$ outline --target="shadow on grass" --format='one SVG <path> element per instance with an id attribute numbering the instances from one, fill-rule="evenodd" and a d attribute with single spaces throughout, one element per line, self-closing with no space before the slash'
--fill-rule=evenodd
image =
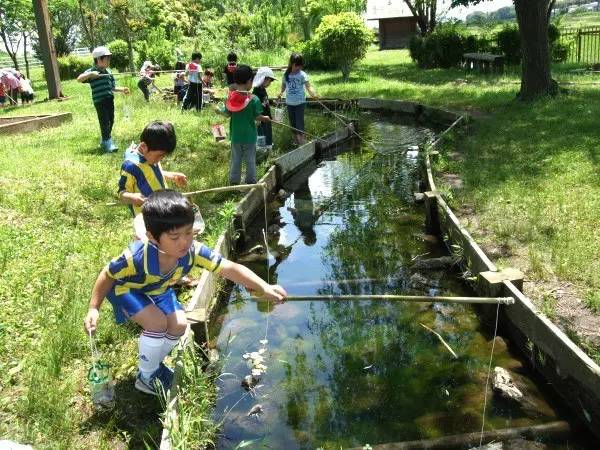
<path id="1" fill-rule="evenodd" d="M 116 402 L 113 409 L 104 411 L 99 409 L 86 421 L 81 424 L 81 432 L 86 433 L 97 431 L 105 433 L 110 427 L 123 437 L 127 444 L 123 444 L 122 448 L 135 449 L 158 448 L 161 440 L 162 426 L 159 416 L 163 411 L 160 401 L 157 397 L 141 393 L 134 388 L 135 378 L 131 378 L 124 380 L 120 380 L 115 385 L 115 396 Z"/>

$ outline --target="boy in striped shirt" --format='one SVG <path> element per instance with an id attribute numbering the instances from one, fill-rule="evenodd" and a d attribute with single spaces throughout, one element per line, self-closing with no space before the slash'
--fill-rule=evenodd
<path id="1" fill-rule="evenodd" d="M 194 239 L 193 229 L 194 213 L 191 203 L 180 193 L 168 189 L 153 193 L 143 205 L 142 212 L 147 234 L 147 240 L 135 242 L 118 257 L 112 260 L 100 273 L 93 289 L 88 312 L 84 321 L 85 330 L 90 333 L 96 332 L 99 316 L 99 309 L 106 297 L 112 305 L 115 319 L 118 324 L 131 320 L 141 326 L 142 332 L 139 341 L 139 371 L 135 384 L 136 389 L 149 394 L 157 395 L 160 383 L 165 391 L 170 388 L 174 372 L 162 362 L 175 346 L 185 331 L 187 324 L 185 313 L 172 287 L 195 266 L 200 266 L 226 279 L 239 284 L 271 301 L 282 302 L 287 295 L 283 287 L 268 284 L 248 268 L 227 260 Z"/>
<path id="2" fill-rule="evenodd" d="M 90 84 L 92 91 L 92 99 L 96 109 L 101 131 L 101 146 L 104 151 L 111 153 L 119 149 L 113 142 L 111 135 L 114 122 L 114 92 L 121 92 L 128 95 L 130 90 L 126 87 L 116 87 L 115 80 L 109 68 L 110 64 L 110 59 L 112 54 L 107 47 L 98 47 L 93 50 L 92 55 L 95 65 L 78 76 L 77 81 Z"/>
<path id="3" fill-rule="evenodd" d="M 134 217 L 138 215 L 144 202 L 153 192 L 167 188 L 166 180 L 173 181 L 179 188 L 187 184 L 187 178 L 183 173 L 163 171 L 159 162 L 176 149 L 176 136 L 174 128 L 170 122 L 162 121 L 154 121 L 147 124 L 140 136 L 140 141 L 138 145 L 132 144 L 125 153 L 125 157 L 121 167 L 121 175 L 118 185 L 118 193 L 120 200 L 129 205 Z"/>

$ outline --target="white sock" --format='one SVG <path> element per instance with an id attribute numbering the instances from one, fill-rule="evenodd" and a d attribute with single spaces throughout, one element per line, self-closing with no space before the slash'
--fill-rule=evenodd
<path id="1" fill-rule="evenodd" d="M 161 354 L 161 362 L 169 355 L 172 350 L 178 343 L 181 337 L 182 336 L 174 336 L 168 333 L 166 333 L 162 341 Z"/>
<path id="2" fill-rule="evenodd" d="M 158 368 L 161 361 L 163 339 L 166 333 L 162 332 L 153 332 L 144 330 L 139 339 L 139 370 L 142 376 L 145 380 L 149 380 L 151 376 Z"/>

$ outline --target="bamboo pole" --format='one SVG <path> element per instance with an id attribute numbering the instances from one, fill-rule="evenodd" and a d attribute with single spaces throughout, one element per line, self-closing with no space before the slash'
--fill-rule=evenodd
<path id="1" fill-rule="evenodd" d="M 190 192 L 182 193 L 183 196 L 188 197 L 193 196 L 198 194 L 209 193 L 224 192 L 228 191 L 249 190 L 255 188 L 259 188 L 266 189 L 266 183 L 256 183 L 254 184 L 247 184 L 227 186 L 215 188 L 212 188 Z"/>
<path id="2" fill-rule="evenodd" d="M 257 183 L 255 184 L 248 184 L 236 185 L 220 187 L 182 193 L 182 195 L 186 197 L 190 197 L 196 195 L 206 193 L 212 193 L 232 191 L 238 191 L 249 190 L 255 188 L 261 188 L 266 189 L 266 183 Z M 109 207 L 123 205 L 127 203 L 115 202 L 105 203 L 104 207 L 105 206 Z"/>
<path id="3" fill-rule="evenodd" d="M 460 297 L 438 296 L 399 295 L 387 294 L 381 295 L 290 295 L 285 298 L 286 301 L 335 301 L 344 300 L 348 301 L 367 300 L 390 301 L 401 301 L 418 303 L 419 302 L 441 302 L 465 304 L 499 304 L 510 305 L 515 303 L 513 297 Z M 256 301 L 268 301 L 268 300 L 258 297 L 251 297 Z"/>

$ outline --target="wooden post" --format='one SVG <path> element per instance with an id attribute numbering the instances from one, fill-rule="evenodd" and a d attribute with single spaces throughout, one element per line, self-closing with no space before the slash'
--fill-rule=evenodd
<path id="1" fill-rule="evenodd" d="M 33 0 L 33 5 L 36 21 L 40 45 L 45 72 L 45 76 L 47 83 L 49 98 L 53 99 L 62 97 L 61 85 L 54 42 L 52 33 L 48 8 L 48 0 Z"/>
<path id="2" fill-rule="evenodd" d="M 441 234 L 440 221 L 438 209 L 437 193 L 430 191 L 424 193 L 425 197 L 424 197 L 426 213 L 426 228 L 427 234 L 435 235 L 437 236 Z"/>

